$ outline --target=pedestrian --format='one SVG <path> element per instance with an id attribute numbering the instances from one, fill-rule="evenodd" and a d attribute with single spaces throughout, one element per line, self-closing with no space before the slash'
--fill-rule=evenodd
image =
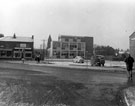
<path id="1" fill-rule="evenodd" d="M 37 63 L 40 63 L 40 54 L 39 52 L 36 56 Z"/>
<path id="2" fill-rule="evenodd" d="M 130 54 L 128 54 L 127 58 L 123 61 L 125 61 L 128 75 L 128 77 L 131 81 L 132 79 L 132 72 L 134 60 L 133 57 L 132 58 Z"/>
<path id="3" fill-rule="evenodd" d="M 23 51 L 21 56 L 23 56 L 21 58 L 23 64 L 24 62 L 24 53 Z"/>

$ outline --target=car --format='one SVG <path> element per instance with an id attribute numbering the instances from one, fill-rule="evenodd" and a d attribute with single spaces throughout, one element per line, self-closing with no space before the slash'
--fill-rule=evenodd
<path id="1" fill-rule="evenodd" d="M 104 66 L 105 62 L 105 57 L 102 55 L 95 55 L 91 57 L 91 66 Z"/>
<path id="2" fill-rule="evenodd" d="M 74 63 L 84 63 L 84 59 L 80 56 L 76 56 L 73 60 Z"/>

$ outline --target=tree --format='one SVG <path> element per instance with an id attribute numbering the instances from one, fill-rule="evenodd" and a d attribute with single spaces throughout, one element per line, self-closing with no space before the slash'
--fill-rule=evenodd
<path id="1" fill-rule="evenodd" d="M 48 50 L 51 46 L 51 42 L 52 40 L 51 35 L 49 35 L 47 44 L 47 48 Z"/>
<path id="2" fill-rule="evenodd" d="M 4 34 L 0 34 L 0 38 L 5 36 L 4 35 Z"/>
<path id="3" fill-rule="evenodd" d="M 115 50 L 115 49 L 109 46 L 97 46 L 95 49 L 95 53 L 98 55 L 112 56 L 114 56 L 116 51 Z"/>
<path id="4" fill-rule="evenodd" d="M 14 32 L 13 38 L 16 38 L 16 34 Z"/>

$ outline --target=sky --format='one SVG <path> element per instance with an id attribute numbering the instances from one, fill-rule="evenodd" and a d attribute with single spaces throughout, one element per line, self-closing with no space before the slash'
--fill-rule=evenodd
<path id="1" fill-rule="evenodd" d="M 58 36 L 61 35 L 68 35 L 85 36 L 89 36 L 94 38 L 94 44 L 99 45 L 110 46 L 114 48 L 127 49 L 129 48 L 129 37 L 135 30 L 135 4 L 134 0 L 0 0 L 0 33 L 4 34 L 4 36 L 13 36 L 14 32 L 17 36 L 26 36 L 30 37 L 34 34 L 34 44 L 35 48 L 40 48 L 40 44 L 41 46 L 44 38 L 45 39 L 47 43 L 47 40 L 50 34 L 52 38 L 52 40 L 58 40 Z"/>

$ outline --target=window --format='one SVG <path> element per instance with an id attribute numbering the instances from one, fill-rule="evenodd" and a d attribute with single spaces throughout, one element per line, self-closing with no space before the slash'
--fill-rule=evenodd
<path id="1" fill-rule="evenodd" d="M 6 57 L 6 51 L 1 51 L 1 57 Z"/>
<path id="2" fill-rule="evenodd" d="M 17 52 L 19 53 L 15 52 L 17 53 L 14 53 L 14 57 L 16 58 L 20 58 L 21 57 L 21 53 Z"/>
<path id="3" fill-rule="evenodd" d="M 77 39 L 75 38 L 73 38 L 73 42 L 77 42 Z"/>
<path id="4" fill-rule="evenodd" d="M 26 44 L 26 47 L 29 48 L 30 48 L 30 44 Z"/>
<path id="5" fill-rule="evenodd" d="M 68 51 L 63 51 L 61 55 L 64 56 L 66 57 L 64 58 L 68 58 Z"/>
<path id="6" fill-rule="evenodd" d="M 4 50 L 0 51 L 0 57 L 12 57 L 12 51 L 7 50 Z"/>
<path id="7" fill-rule="evenodd" d="M 70 50 L 75 50 L 73 49 L 77 48 L 77 44 L 75 43 L 71 43 L 70 46 Z"/>
<path id="8" fill-rule="evenodd" d="M 32 53 L 25 53 L 25 57 L 30 57 L 31 58 L 32 57 Z"/>
<path id="9" fill-rule="evenodd" d="M 81 50 L 81 43 L 78 43 L 78 50 Z"/>
<path id="10" fill-rule="evenodd" d="M 65 41 L 68 42 L 70 40 L 67 38 L 65 38 Z"/>
<path id="11" fill-rule="evenodd" d="M 76 51 L 71 51 L 70 54 L 70 56 L 75 57 L 76 55 Z"/>
<path id="12" fill-rule="evenodd" d="M 53 55 L 56 55 L 56 51 L 53 51 Z"/>
<path id="13" fill-rule="evenodd" d="M 26 48 L 26 44 L 24 43 L 22 43 L 21 42 L 20 47 L 25 48 Z"/>
<path id="14" fill-rule="evenodd" d="M 78 37 L 77 42 L 81 42 L 81 38 L 79 38 Z"/>
<path id="15" fill-rule="evenodd" d="M 85 49 L 85 43 L 82 43 L 82 47 L 81 47 L 84 51 Z"/>
<path id="16" fill-rule="evenodd" d="M 62 43 L 62 48 L 64 51 L 67 47 L 68 49 L 68 43 Z"/>
<path id="17" fill-rule="evenodd" d="M 53 51 L 53 56 L 57 56 L 55 57 L 60 58 L 60 51 Z"/>
<path id="18" fill-rule="evenodd" d="M 16 47 L 20 47 L 20 44 L 18 43 L 16 43 Z"/>
<path id="19" fill-rule="evenodd" d="M 11 57 L 12 55 L 12 51 L 7 51 L 7 57 Z"/>
<path id="20" fill-rule="evenodd" d="M 58 49 L 56 48 L 60 47 L 60 42 L 53 42 L 53 49 Z"/>
<path id="21" fill-rule="evenodd" d="M 78 56 L 84 57 L 84 51 L 78 51 Z"/>

